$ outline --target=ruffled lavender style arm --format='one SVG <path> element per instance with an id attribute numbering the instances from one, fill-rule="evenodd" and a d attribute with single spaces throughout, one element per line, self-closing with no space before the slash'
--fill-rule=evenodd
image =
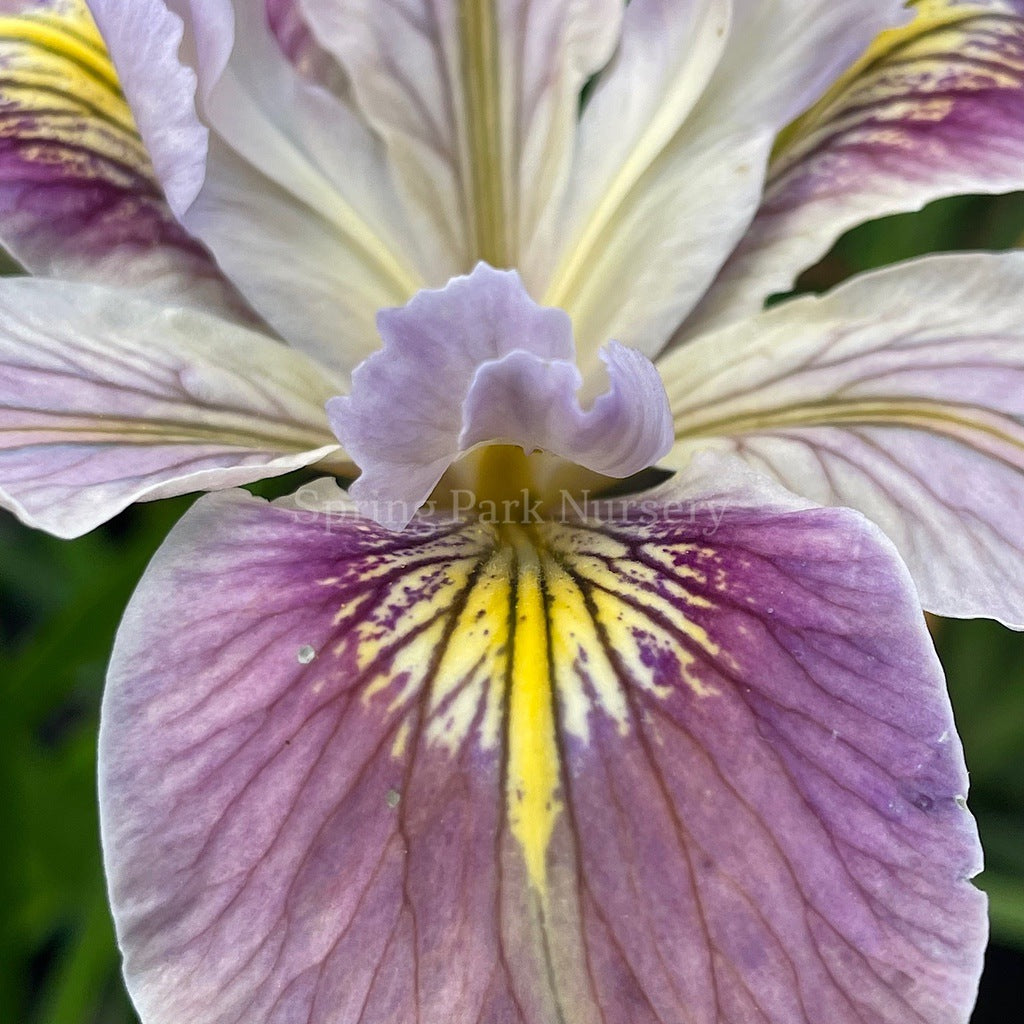
<path id="1" fill-rule="evenodd" d="M 672 424 L 663 386 L 654 366 L 640 353 L 610 344 L 604 353 L 609 388 L 585 409 L 578 394 L 586 383 L 576 366 L 571 323 L 564 311 L 539 307 L 527 294 L 517 274 L 480 264 L 471 275 L 453 280 L 444 290 L 420 293 L 406 308 L 381 312 L 378 321 L 385 346 L 354 372 L 351 396 L 332 398 L 327 407 L 333 429 L 363 472 L 350 491 L 366 515 L 399 530 L 406 525 L 452 464 L 474 447 L 488 443 L 516 444 L 528 453 L 541 449 L 607 476 L 626 477 L 655 463 L 672 445 Z"/>

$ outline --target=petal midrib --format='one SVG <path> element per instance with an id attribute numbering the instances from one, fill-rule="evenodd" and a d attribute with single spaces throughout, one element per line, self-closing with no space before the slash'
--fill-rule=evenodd
<path id="1" fill-rule="evenodd" d="M 561 760 L 558 749 L 548 627 L 548 614 L 542 563 L 533 539 L 520 529 L 510 529 L 505 542 L 514 547 L 516 559 L 515 586 L 510 609 L 510 658 L 508 662 L 507 789 L 509 823 L 523 853 L 529 879 L 544 905 L 547 894 L 547 854 L 556 821 L 563 809 L 558 794 L 561 784 Z"/>
<path id="2" fill-rule="evenodd" d="M 1021 438 L 994 424 L 984 422 L 983 417 L 992 417 L 992 412 L 979 408 L 912 399 L 881 399 L 811 402 L 687 423 L 685 417 L 677 417 L 677 440 L 683 440 L 743 434 L 776 428 L 851 425 L 899 425 L 948 434 L 979 431 L 1000 442 L 1019 448 L 1024 447 Z"/>
<path id="3" fill-rule="evenodd" d="M 180 421 L 134 418 L 118 418 L 69 413 L 66 417 L 71 421 L 66 425 L 50 422 L 12 427 L 0 427 L 0 451 L 5 447 L 2 439 L 4 434 L 17 434 L 19 447 L 34 443 L 22 439 L 38 433 L 40 445 L 52 444 L 55 435 L 66 435 L 69 443 L 78 444 L 105 443 L 151 445 L 208 443 L 219 446 L 287 451 L 308 451 L 335 444 L 337 440 L 327 432 L 320 433 L 284 423 L 275 424 L 274 431 L 240 429 L 235 426 L 194 426 Z M 46 421 L 64 418 L 47 410 L 45 414 Z M 96 426 L 87 429 L 81 423 L 93 420 Z"/>
<path id="4" fill-rule="evenodd" d="M 511 266 L 505 209 L 503 134 L 502 129 L 497 24 L 493 0 L 462 0 L 459 7 L 459 30 L 462 83 L 466 105 L 469 139 L 472 200 L 470 204 L 475 252 L 478 258 L 497 268 Z"/>

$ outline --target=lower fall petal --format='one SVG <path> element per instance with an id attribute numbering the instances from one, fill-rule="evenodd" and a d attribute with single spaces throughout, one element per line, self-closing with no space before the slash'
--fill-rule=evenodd
<path id="1" fill-rule="evenodd" d="M 966 1024 L 985 944 L 984 897 L 968 883 L 981 864 L 975 827 L 964 807 L 967 780 L 942 679 L 908 576 L 881 535 L 854 513 L 646 503 L 607 510 L 609 518 L 524 528 L 418 519 L 399 537 L 362 518 L 337 491 L 338 513 L 302 511 L 235 492 L 204 497 L 169 537 L 128 608 L 113 655 L 101 733 L 101 799 L 107 868 L 128 983 L 144 1024 L 396 1024 L 666 1024 Z"/>

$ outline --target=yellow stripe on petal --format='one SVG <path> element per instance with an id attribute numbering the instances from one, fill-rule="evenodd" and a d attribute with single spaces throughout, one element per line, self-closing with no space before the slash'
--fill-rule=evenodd
<path id="1" fill-rule="evenodd" d="M 524 537 L 517 537 L 518 566 L 514 605 L 512 609 L 513 627 L 512 656 L 509 681 L 507 794 L 510 826 L 523 851 L 531 884 L 543 895 L 546 891 L 546 855 L 556 820 L 563 808 L 558 795 L 561 771 L 556 732 L 554 685 L 551 668 L 548 612 L 543 588 L 541 563 L 531 542 Z"/>
<path id="2" fill-rule="evenodd" d="M 562 683 L 559 693 L 561 723 L 568 735 L 584 742 L 591 740 L 590 716 L 596 702 L 605 716 L 616 724 L 620 734 L 627 730 L 628 713 L 620 679 L 605 641 L 605 635 L 595 616 L 594 597 L 589 597 L 574 574 L 551 555 L 552 545 L 544 562 L 544 567 L 551 625 L 552 662 Z M 593 699 L 581 682 L 584 674 L 593 694 Z"/>
<path id="3" fill-rule="evenodd" d="M 0 17 L 0 53 L 3 57 L 3 74 L 0 78 L 0 135 L 17 137 L 24 143 L 37 138 L 48 163 L 65 162 L 79 175 L 89 173 L 119 186 L 141 176 L 156 187 L 152 167 L 119 84 L 118 77 L 88 9 L 84 2 L 70 2 L 57 13 L 46 7 L 28 10 L 20 16 Z"/>
<path id="4" fill-rule="evenodd" d="M 883 77 L 891 63 L 899 62 L 902 75 L 909 66 L 919 75 L 932 66 L 937 76 L 947 76 L 956 68 L 952 61 L 956 57 L 968 65 L 971 61 L 970 38 L 958 30 L 982 18 L 1000 18 L 1000 12 L 993 3 L 963 3 L 956 0 L 918 0 L 909 4 L 915 11 L 914 19 L 905 25 L 882 32 L 858 61 L 836 81 L 819 101 L 779 134 L 773 154 L 773 164 L 784 163 L 788 153 L 834 117 L 835 109 L 844 107 L 851 93 L 866 93 L 876 102 L 883 102 L 891 90 L 894 100 L 904 91 L 902 77 L 889 84 Z M 1018 88 L 1024 67 L 1003 53 L 1004 68 L 987 59 L 982 69 L 984 74 L 978 78 L 979 86 L 999 83 L 1005 88 Z M 899 112 L 919 118 L 928 116 L 930 99 L 919 96 L 914 100 L 905 100 L 900 111 L 893 111 L 891 118 L 896 121 Z M 935 108 L 932 119 L 940 120 L 948 114 L 948 108 Z M 964 80 L 961 74 L 957 84 L 962 88 Z"/>
<path id="5" fill-rule="evenodd" d="M 573 784 L 571 762 L 606 730 L 625 739 L 635 727 L 635 700 L 702 702 L 720 695 L 700 667 L 712 662 L 729 670 L 731 662 L 702 624 L 714 606 L 714 592 L 726 585 L 717 572 L 714 551 L 701 545 L 676 545 L 671 561 L 658 561 L 658 545 L 641 554 L 635 542 L 620 540 L 598 525 L 548 523 L 527 527 L 468 524 L 432 541 L 409 543 L 362 561 L 358 582 L 330 577 L 323 586 L 363 595 L 347 600 L 332 620 L 339 640 L 319 666 L 329 680 L 341 665 L 356 678 L 363 706 L 395 722 L 388 750 L 396 763 L 438 752 L 455 764 L 480 758 L 501 776 L 504 825 L 536 904 L 538 927 L 543 928 L 567 865 L 551 853 L 572 823 L 566 817 Z"/>
<path id="6" fill-rule="evenodd" d="M 119 87 L 117 76 L 106 50 L 105 45 L 86 4 L 80 0 L 70 0 L 59 15 L 50 9 L 28 7 L 20 17 L 0 17 L 0 29 L 5 38 L 22 39 L 55 54 L 63 54 L 80 64 L 83 70 L 103 80 L 116 91 Z"/>
<path id="7" fill-rule="evenodd" d="M 431 717 L 428 738 L 449 746 L 454 751 L 478 720 L 479 744 L 485 750 L 497 750 L 501 736 L 510 633 L 509 613 L 514 557 L 510 550 L 500 547 L 478 572 L 471 587 L 468 573 L 466 579 L 468 593 L 436 670 L 430 709 Z"/>

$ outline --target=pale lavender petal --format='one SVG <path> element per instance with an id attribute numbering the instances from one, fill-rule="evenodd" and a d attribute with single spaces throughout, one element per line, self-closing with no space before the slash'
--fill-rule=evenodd
<path id="1" fill-rule="evenodd" d="M 271 326 L 290 342 L 346 373 L 373 350 L 373 318 L 378 309 L 405 302 L 427 282 L 423 266 L 443 280 L 456 271 L 447 253 L 425 233 L 416 231 L 394 188 L 381 145 L 347 99 L 309 80 L 289 58 L 271 28 L 263 0 L 147 0 L 131 5 L 130 17 L 119 0 L 103 0 L 94 7 L 133 109 L 140 108 L 144 139 L 151 145 L 144 110 L 172 105 L 168 117 L 184 103 L 209 133 L 209 144 L 202 147 L 202 186 L 175 206 L 187 228 L 207 245 L 234 283 Z M 160 61 L 140 62 L 135 41 L 135 19 L 150 25 L 184 22 L 184 44 L 165 31 L 156 38 L 164 60 L 181 61 L 185 77 L 199 81 L 186 100 L 177 94 L 168 101 Z"/>
<path id="2" fill-rule="evenodd" d="M 964 807 L 967 779 L 941 674 L 911 583 L 890 545 L 858 515 L 845 511 L 718 508 L 715 494 L 662 491 L 663 507 L 629 506 L 609 522 L 551 523 L 506 543 L 486 525 L 418 521 L 398 538 L 315 489 L 339 514 L 305 513 L 236 493 L 204 497 L 170 536 L 141 583 L 118 634 L 105 698 L 100 748 L 103 836 L 112 900 L 130 990 L 145 1024 L 464 1024 L 967 1024 L 985 945 L 984 897 L 967 881 L 981 865 L 976 829 Z"/>
<path id="3" fill-rule="evenodd" d="M 327 408 L 332 427 L 363 473 L 351 489 L 366 514 L 397 529 L 406 525 L 437 484 L 447 468 L 472 447 L 486 443 L 514 443 L 531 452 L 539 448 L 603 474 L 625 477 L 651 465 L 672 446 L 672 424 L 662 385 L 654 367 L 641 354 L 611 346 L 604 354 L 612 386 L 585 411 L 577 395 L 585 383 L 575 364 L 571 323 L 564 312 L 539 306 L 528 296 L 517 273 L 479 265 L 471 275 L 453 280 L 444 290 L 422 292 L 406 307 L 382 312 L 378 321 L 385 345 L 353 373 L 351 395 L 332 399 Z"/>
<path id="4" fill-rule="evenodd" d="M 823 298 L 804 298 L 707 335 L 675 351 L 659 363 L 676 417 L 677 447 L 669 462 L 684 466 L 692 453 L 710 445 L 737 450 L 750 464 L 817 503 L 857 507 L 887 531 L 910 566 L 926 609 L 948 616 L 987 616 L 1024 629 L 1024 253 L 930 257 L 860 278 Z"/>
<path id="5" fill-rule="evenodd" d="M 121 86 L 125 93 L 160 182 L 172 208 L 180 218 L 196 197 L 204 181 L 209 131 L 198 119 L 195 108 L 196 78 L 194 71 L 180 62 L 177 54 L 183 38 L 183 20 L 162 0 L 88 0 L 88 5 L 114 61 Z"/>
<path id="6" fill-rule="evenodd" d="M 204 313 L 155 305 L 115 290 L 43 279 L 6 279 L 0 283 L 0 502 L 25 522 L 64 537 L 79 536 L 135 502 L 200 490 L 237 486 L 340 456 L 323 414 L 323 403 L 339 386 L 320 366 L 273 340 Z"/>
<path id="7" fill-rule="evenodd" d="M 600 353 L 608 372 L 610 387 L 587 409 L 582 408 L 578 396 L 584 381 L 575 364 L 566 360 L 551 361 L 521 350 L 479 366 L 463 405 L 463 426 L 458 449 L 465 451 L 479 444 L 498 442 L 518 445 L 526 451 L 542 450 L 559 454 L 593 471 L 609 477 L 625 478 L 655 463 L 671 446 L 674 434 L 672 417 L 658 371 L 642 353 L 611 342 Z"/>
<path id="8" fill-rule="evenodd" d="M 252 313 L 219 271 L 209 253 L 178 224 L 168 207 L 130 111 L 119 90 L 117 79 L 85 4 L 76 0 L 10 0 L 0 6 L 0 63 L 5 71 L 0 86 L 0 242 L 26 269 L 35 274 L 118 285 L 145 292 L 147 296 L 205 308 L 233 318 L 251 321 Z"/>
<path id="9" fill-rule="evenodd" d="M 769 156 L 777 133 L 864 51 L 879 30 L 903 18 L 902 0 L 739 0 L 731 5 L 708 0 L 632 0 L 627 9 L 621 48 L 582 115 L 575 165 L 561 218 L 550 225 L 537 258 L 525 267 L 526 280 L 541 302 L 566 308 L 572 315 L 583 368 L 589 369 L 603 340 L 612 337 L 653 357 L 700 299 L 750 223 L 759 205 Z"/>
<path id="10" fill-rule="evenodd" d="M 211 244 L 233 281 L 237 281 L 254 306 L 290 345 L 311 355 L 344 379 L 379 344 L 375 324 L 378 301 L 385 307 L 404 301 L 413 292 L 357 286 L 360 276 L 345 254 L 345 239 L 336 226 L 267 178 L 217 139 L 212 146 L 217 172 L 211 175 L 188 215 L 189 227 Z"/>
<path id="11" fill-rule="evenodd" d="M 930 201 L 950 195 L 1015 191 L 1024 187 L 1024 5 L 1006 0 L 941 1 L 920 6 L 912 25 L 881 37 L 860 63 L 779 139 L 759 214 L 700 307 L 684 328 L 679 340 L 759 310 L 769 295 L 789 290 L 800 272 L 820 258 L 843 231 L 871 218 L 918 209 Z"/>

